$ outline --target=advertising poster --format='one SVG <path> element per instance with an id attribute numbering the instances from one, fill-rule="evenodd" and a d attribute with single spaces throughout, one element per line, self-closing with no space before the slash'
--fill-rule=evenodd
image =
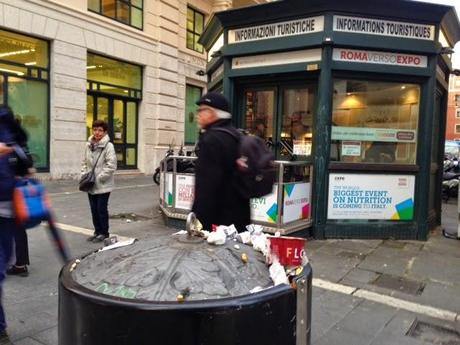
<path id="1" fill-rule="evenodd" d="M 302 140 L 293 140 L 293 154 L 298 155 L 302 155 L 307 156 L 311 155 L 311 149 L 312 145 L 311 142 L 309 142 Z"/>
<path id="2" fill-rule="evenodd" d="M 269 223 L 276 223 L 278 216 L 277 193 L 278 189 L 278 185 L 275 183 L 272 193 L 260 198 L 254 198 L 250 200 L 251 214 L 251 220 Z"/>
<path id="3" fill-rule="evenodd" d="M 163 178 L 164 175 L 165 181 L 163 181 L 163 179 L 160 180 L 160 197 L 167 207 L 171 207 L 173 203 L 172 182 L 173 178 L 172 177 L 172 173 L 166 173 L 161 175 L 162 178 Z M 166 183 L 166 187 L 165 189 L 165 185 Z"/>
<path id="4" fill-rule="evenodd" d="M 332 130 L 331 139 L 334 140 L 359 141 L 371 141 L 394 142 L 406 142 L 415 143 L 416 135 L 416 131 L 407 129 L 378 128 L 358 127 L 346 127 L 332 126 Z"/>
<path id="5" fill-rule="evenodd" d="M 190 210 L 192 209 L 193 201 L 194 200 L 195 176 L 193 175 L 176 175 L 176 203 L 175 207 L 179 209 Z"/>
<path id="6" fill-rule="evenodd" d="M 328 208 L 328 219 L 361 219 L 384 220 L 412 220 L 414 212 L 414 194 L 415 176 L 407 175 L 385 175 L 341 174 L 330 174 L 329 179 Z"/>
<path id="7" fill-rule="evenodd" d="M 283 224 L 303 219 L 310 218 L 310 183 L 289 183 L 284 185 L 284 193 L 283 216 Z"/>

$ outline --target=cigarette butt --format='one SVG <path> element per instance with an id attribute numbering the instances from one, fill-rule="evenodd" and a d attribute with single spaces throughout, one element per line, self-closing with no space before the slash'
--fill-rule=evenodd
<path id="1" fill-rule="evenodd" d="M 300 275 L 303 271 L 303 267 L 302 266 L 298 266 L 300 267 L 297 267 L 295 273 L 296 275 Z"/>
<path id="2" fill-rule="evenodd" d="M 241 255 L 241 259 L 245 264 L 248 263 L 249 260 L 247 255 L 246 253 L 242 253 Z"/>
<path id="3" fill-rule="evenodd" d="M 178 294 L 176 298 L 177 302 L 181 303 L 185 301 L 185 299 L 184 295 L 180 294 Z"/>

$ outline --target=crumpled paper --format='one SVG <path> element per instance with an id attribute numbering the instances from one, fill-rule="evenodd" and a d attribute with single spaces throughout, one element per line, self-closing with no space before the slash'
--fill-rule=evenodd
<path id="1" fill-rule="evenodd" d="M 281 265 L 277 259 L 275 259 L 269 269 L 270 276 L 275 286 L 277 285 L 284 284 L 289 284 L 289 281 L 286 275 L 285 268 Z"/>
<path id="2" fill-rule="evenodd" d="M 227 237 L 225 232 L 221 227 L 219 230 L 219 228 L 215 230 L 217 231 L 211 232 L 210 232 L 207 238 L 207 242 L 210 244 L 219 245 L 224 245 L 226 241 L 226 237 Z"/>

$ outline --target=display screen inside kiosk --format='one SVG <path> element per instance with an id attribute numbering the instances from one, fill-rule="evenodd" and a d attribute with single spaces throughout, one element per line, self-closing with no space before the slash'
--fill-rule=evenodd
<path id="1" fill-rule="evenodd" d="M 417 137 L 420 99 L 420 86 L 415 84 L 369 81 L 347 80 L 334 80 L 331 144 L 331 161 L 356 163 L 397 164 L 416 164 Z"/>

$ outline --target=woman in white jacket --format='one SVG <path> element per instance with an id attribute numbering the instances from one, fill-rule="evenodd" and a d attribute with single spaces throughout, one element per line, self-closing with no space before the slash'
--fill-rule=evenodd
<path id="1" fill-rule="evenodd" d="M 109 225 L 108 202 L 110 194 L 114 187 L 114 173 L 117 167 L 117 160 L 114 146 L 111 142 L 107 133 L 108 127 L 107 123 L 101 120 L 95 120 L 92 126 L 93 134 L 88 140 L 82 165 L 81 174 L 82 175 L 94 169 L 96 179 L 94 186 L 88 193 L 89 200 L 94 228 L 94 234 L 88 238 L 88 241 L 96 242 L 100 242 L 109 236 Z"/>

